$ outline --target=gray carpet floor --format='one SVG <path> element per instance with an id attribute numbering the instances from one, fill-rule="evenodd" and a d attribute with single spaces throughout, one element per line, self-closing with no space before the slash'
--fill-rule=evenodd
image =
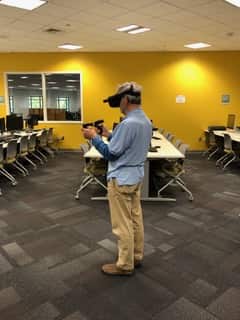
<path id="1" fill-rule="evenodd" d="M 90 200 L 91 195 L 99 193 L 96 186 L 92 186 L 82 193 L 79 202 L 73 198 L 81 177 L 82 165 L 79 154 L 75 153 L 60 154 L 26 178 L 18 176 L 19 184 L 14 188 L 1 178 L 0 185 L 4 193 L 0 201 L 0 320 L 119 320 L 149 320 L 240 320 L 240 168 L 236 166 L 224 172 L 214 166 L 214 162 L 208 161 L 197 155 L 186 161 L 186 174 L 185 179 L 195 196 L 195 202 L 189 202 L 185 193 L 171 189 L 178 199 L 176 203 L 143 203 L 145 226 L 145 258 L 143 268 L 136 271 L 134 276 L 126 278 L 113 278 L 105 276 L 100 272 L 101 264 L 114 261 L 116 256 L 116 241 L 111 232 L 108 205 L 103 202 L 94 202 Z"/>

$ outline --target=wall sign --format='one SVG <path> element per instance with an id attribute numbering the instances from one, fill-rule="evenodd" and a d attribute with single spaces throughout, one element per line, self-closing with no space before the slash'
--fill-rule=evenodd
<path id="1" fill-rule="evenodd" d="M 230 102 L 230 95 L 228 94 L 223 94 L 221 99 L 221 103 L 224 104 L 229 104 Z"/>
<path id="2" fill-rule="evenodd" d="M 176 103 L 179 104 L 185 104 L 186 102 L 186 97 L 183 95 L 177 95 L 176 98 Z"/>

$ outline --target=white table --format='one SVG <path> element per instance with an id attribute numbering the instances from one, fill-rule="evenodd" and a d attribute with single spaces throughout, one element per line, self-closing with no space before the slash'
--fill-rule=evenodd
<path id="1" fill-rule="evenodd" d="M 222 137 L 224 137 L 224 134 L 229 134 L 232 140 L 232 141 L 240 143 L 240 131 L 231 131 L 227 130 L 221 131 L 216 130 L 212 132 L 214 132 L 214 135 Z"/>
<path id="2" fill-rule="evenodd" d="M 184 159 L 185 157 L 174 145 L 161 134 L 155 130 L 152 141 L 152 147 L 160 147 L 157 152 L 148 152 L 147 159 L 145 163 L 145 172 L 142 191 L 141 198 L 144 201 L 176 201 L 176 198 L 154 197 L 150 197 L 149 192 L 150 194 L 150 162 L 155 160 L 166 159 Z M 85 153 L 84 157 L 87 158 L 93 159 L 100 158 L 104 157 L 98 152 L 94 146 L 92 146 L 89 151 Z M 95 197 L 91 200 L 106 200 L 106 197 Z M 103 141 L 107 143 L 106 139 Z"/>
<path id="3" fill-rule="evenodd" d="M 2 134 L 3 135 L 0 135 L 1 137 L 5 137 L 8 138 L 10 136 L 14 135 L 17 139 L 17 143 L 20 143 L 21 137 L 26 136 L 28 136 L 30 138 L 31 135 L 36 134 L 36 136 L 40 136 L 42 132 L 42 130 L 34 132 L 29 132 L 23 131 L 12 134 L 7 132 Z M 7 148 L 8 144 L 8 142 L 4 142 L 6 143 L 3 143 L 3 148 Z"/>

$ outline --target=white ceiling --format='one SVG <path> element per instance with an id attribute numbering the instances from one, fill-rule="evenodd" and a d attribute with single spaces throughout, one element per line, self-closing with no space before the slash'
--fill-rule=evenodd
<path id="1" fill-rule="evenodd" d="M 49 0 L 47 4 L 33 11 L 28 11 L 0 5 L 0 52 L 45 52 L 64 51 L 56 47 L 61 43 L 73 43 L 85 46 L 81 51 L 93 52 L 100 51 L 185 51 L 190 49 L 184 48 L 184 44 L 195 42 L 206 42 L 213 45 L 207 50 L 240 50 L 240 9 L 229 4 L 222 0 Z M 149 27 L 153 30 L 144 34 L 132 35 L 116 32 L 115 29 L 130 24 L 137 24 Z M 58 28 L 63 31 L 58 34 L 47 34 L 44 30 L 48 28 Z M 229 37 L 229 33 L 234 34 Z"/>

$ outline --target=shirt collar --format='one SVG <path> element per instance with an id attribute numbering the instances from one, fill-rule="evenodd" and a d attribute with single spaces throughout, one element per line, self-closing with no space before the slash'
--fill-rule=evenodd
<path id="1" fill-rule="evenodd" d="M 140 108 L 136 109 L 133 110 L 128 113 L 127 113 L 126 117 L 131 117 L 133 115 L 138 113 L 142 111 L 142 109 Z"/>

